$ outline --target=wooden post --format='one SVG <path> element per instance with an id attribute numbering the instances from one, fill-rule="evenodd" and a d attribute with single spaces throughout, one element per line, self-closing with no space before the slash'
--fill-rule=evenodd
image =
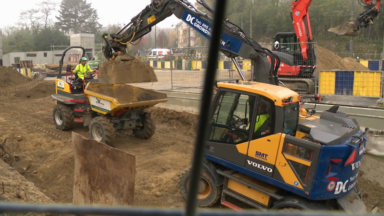
<path id="1" fill-rule="evenodd" d="M 88 139 L 76 133 L 72 132 L 72 140 L 74 151 L 75 166 L 74 171 L 73 204 L 82 205 L 88 205 L 93 204 L 115 206 L 125 206 L 134 204 L 135 166 L 135 156 L 129 154 L 123 151 L 111 147 L 93 140 Z"/>

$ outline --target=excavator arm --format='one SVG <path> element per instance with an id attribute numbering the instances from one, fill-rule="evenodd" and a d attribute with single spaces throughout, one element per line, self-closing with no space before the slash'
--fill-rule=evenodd
<path id="1" fill-rule="evenodd" d="M 363 27 L 365 28 L 369 26 L 371 24 L 373 24 L 373 20 L 376 18 L 380 11 L 380 8 L 381 0 L 376 0 L 376 5 L 373 0 L 361 0 L 365 5 L 365 11 L 358 16 L 357 18 L 356 25 L 356 30 L 358 30 Z"/>
<path id="2" fill-rule="evenodd" d="M 292 4 L 292 9 L 291 14 L 293 22 L 294 29 L 300 43 L 301 51 L 304 62 L 308 60 L 308 42 L 313 41 L 313 37 L 311 28 L 309 12 L 309 8 L 313 0 L 295 0 Z M 365 28 L 369 26 L 377 16 L 380 11 L 381 0 L 376 0 L 376 4 L 374 0 L 360 0 L 365 7 L 365 11 L 358 15 L 357 19 L 352 23 L 346 23 L 340 26 L 340 28 L 336 31 L 331 31 L 337 34 L 342 35 L 351 36 L 351 34 L 356 34 L 360 28 Z"/>
<path id="3" fill-rule="evenodd" d="M 193 28 L 208 39 L 210 39 L 211 35 L 213 19 L 205 13 L 198 11 L 188 0 L 152 0 L 150 4 L 143 9 L 140 13 L 131 19 L 130 23 L 125 26 L 115 34 L 110 35 L 111 39 L 108 39 L 108 35 L 104 33 L 103 37 L 106 43 L 103 49 L 104 56 L 108 59 L 114 59 L 117 55 L 127 53 L 126 46 L 129 44 L 134 44 L 144 36 L 150 32 L 151 28 L 168 17 L 174 15 Z M 279 58 L 269 50 L 261 46 L 251 38 L 246 35 L 243 30 L 228 20 L 223 21 L 223 30 L 222 37 L 220 41 L 220 48 L 221 52 L 230 58 L 237 65 L 235 58 L 239 56 L 247 59 L 251 59 L 253 67 L 252 76 L 255 81 L 279 85 L 277 74 L 280 63 Z M 203 0 L 198 0 L 208 11 L 213 12 L 212 8 Z M 239 67 L 236 68 L 243 80 L 246 80 Z M 270 64 L 268 60 L 268 56 L 273 60 Z"/>
<path id="4" fill-rule="evenodd" d="M 338 26 L 329 29 L 328 31 L 342 36 L 358 36 L 360 28 L 367 28 L 368 26 L 373 24 L 374 18 L 375 20 L 380 12 L 380 8 L 381 0 L 375 0 L 377 1 L 369 0 L 357 0 L 361 2 L 362 6 L 364 6 L 365 10 L 365 11 L 359 14 L 356 19 L 353 19 L 349 22 L 345 22 L 342 24 Z"/>
<path id="5" fill-rule="evenodd" d="M 292 15 L 293 25 L 300 44 L 302 56 L 304 61 L 308 61 L 308 42 L 312 42 L 313 38 L 310 22 L 309 14 L 308 9 L 312 1 L 313 0 L 294 0 L 296 1 L 292 3 L 292 12 L 291 17 Z M 305 19 L 307 22 L 307 27 L 305 24 Z M 308 29 L 308 33 L 307 35 L 307 31 Z"/>

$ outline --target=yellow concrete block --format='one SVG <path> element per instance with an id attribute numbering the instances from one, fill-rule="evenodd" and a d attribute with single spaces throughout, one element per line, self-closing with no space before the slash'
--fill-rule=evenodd
<path id="1" fill-rule="evenodd" d="M 336 73 L 333 71 L 322 71 L 320 72 L 319 83 L 319 94 L 323 94 L 334 95 L 335 93 L 335 89 Z"/>
<path id="2" fill-rule="evenodd" d="M 200 69 L 198 70 L 202 69 L 202 61 L 197 61 L 197 65 L 196 69 Z"/>
<path id="3" fill-rule="evenodd" d="M 369 68 L 369 61 L 367 60 L 360 60 L 360 64 L 361 64 L 367 68 Z"/>
<path id="4" fill-rule="evenodd" d="M 354 75 L 354 86 L 353 95 L 355 96 L 376 97 L 380 97 L 381 95 L 381 72 L 360 72 L 356 71 Z"/>
<path id="5" fill-rule="evenodd" d="M 237 70 L 235 65 L 232 61 L 231 66 L 232 64 L 232 70 Z M 241 65 L 238 66 L 241 68 Z"/>
<path id="6" fill-rule="evenodd" d="M 196 62 L 198 61 L 191 61 L 191 68 L 192 70 L 197 69 L 197 63 Z"/>
<path id="7" fill-rule="evenodd" d="M 251 61 L 243 61 L 243 70 L 251 70 Z"/>
<path id="8" fill-rule="evenodd" d="M 171 62 L 170 61 L 166 61 L 164 67 L 165 65 L 165 69 L 170 69 L 171 67 Z"/>
<path id="9" fill-rule="evenodd" d="M 224 61 L 219 61 L 218 68 L 219 70 L 223 70 L 224 68 Z"/>

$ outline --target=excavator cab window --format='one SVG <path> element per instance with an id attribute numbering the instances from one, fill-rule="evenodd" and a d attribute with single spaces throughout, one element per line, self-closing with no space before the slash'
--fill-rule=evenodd
<path id="1" fill-rule="evenodd" d="M 232 144 L 236 144 L 248 141 L 249 139 L 249 123 L 252 116 L 252 106 L 255 100 L 255 96 L 248 95 L 240 93 L 227 91 L 221 91 L 219 95 L 215 105 L 215 112 L 213 116 L 211 129 L 210 134 L 209 141 L 216 142 Z"/>
<path id="2" fill-rule="evenodd" d="M 252 139 L 257 139 L 274 134 L 275 123 L 275 109 L 274 102 L 266 97 L 260 96 L 257 104 L 256 115 L 255 121 L 251 124 L 254 124 L 253 130 L 253 134 Z"/>
<path id="3" fill-rule="evenodd" d="M 297 135 L 296 134 L 296 128 L 297 130 L 299 119 L 299 115 L 300 105 L 298 102 L 296 103 L 289 104 L 284 106 L 284 126 L 283 124 L 284 129 L 284 133 L 293 136 Z"/>
<path id="4" fill-rule="evenodd" d="M 276 51 L 292 54 L 296 51 L 299 51 L 299 48 L 297 40 L 296 34 L 291 32 L 286 32 L 288 33 L 278 33 L 275 37 L 275 39 L 278 43 L 279 41 L 279 46 L 275 46 L 272 51 Z"/>

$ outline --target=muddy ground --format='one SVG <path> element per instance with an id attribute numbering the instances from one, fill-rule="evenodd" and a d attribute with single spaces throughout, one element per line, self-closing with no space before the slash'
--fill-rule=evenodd
<path id="1" fill-rule="evenodd" d="M 7 146 L 18 160 L 13 161 L 8 156 L 4 156 L 4 161 L 11 163 L 13 167 L 28 180 L 32 182 L 45 194 L 55 202 L 60 203 L 72 203 L 72 191 L 74 162 L 71 141 L 71 133 L 56 130 L 53 124 L 52 115 L 52 109 L 55 103 L 49 98 L 52 92 L 46 89 L 47 85 L 54 89 L 54 82 L 42 81 L 32 81 L 26 86 L 13 85 L 3 90 L 8 94 L 2 96 L 0 113 L 1 123 L 0 143 L 7 137 Z M 157 124 L 157 130 L 154 136 L 149 140 L 140 140 L 128 134 L 119 134 L 114 141 L 116 148 L 126 151 L 136 156 L 137 166 L 135 201 L 135 206 L 180 207 L 184 204 L 177 186 L 179 174 L 189 165 L 195 134 L 194 125 L 190 119 L 194 120 L 194 115 L 159 109 L 153 109 L 153 115 Z M 88 137 L 88 130 L 77 124 L 75 131 Z M 37 92 L 36 96 L 30 96 L 30 92 Z"/>
<path id="2" fill-rule="evenodd" d="M 71 143 L 71 133 L 56 130 L 53 124 L 52 113 L 54 103 L 50 98 L 55 82 L 41 81 L 28 81 L 17 84 L 13 84 L 1 89 L 0 94 L 0 142 L 6 138 L 8 139 L 6 144 L 16 159 L 15 160 L 5 155 L 2 159 L 9 164 L 48 197 L 57 203 L 72 203 L 73 170 L 74 166 L 73 153 Z M 149 140 L 140 140 L 128 134 L 119 134 L 114 141 L 116 148 L 126 151 L 136 156 L 137 164 L 137 169 L 135 195 L 135 206 L 144 207 L 180 208 L 185 204 L 178 188 L 178 178 L 182 171 L 189 166 L 193 149 L 193 144 L 196 134 L 196 116 L 189 114 L 156 108 L 152 111 L 157 127 L 155 135 Z M 384 207 L 384 203 L 381 198 L 384 193 L 384 189 L 378 182 L 365 178 L 364 172 L 372 172 L 372 170 L 362 170 L 359 180 L 365 203 L 370 210 L 377 203 L 382 211 Z M 87 137 L 88 130 L 77 124 L 75 131 Z M 15 186 L 5 184 L 6 190 L 13 190 Z M 29 94 L 34 91 L 37 94 Z"/>

